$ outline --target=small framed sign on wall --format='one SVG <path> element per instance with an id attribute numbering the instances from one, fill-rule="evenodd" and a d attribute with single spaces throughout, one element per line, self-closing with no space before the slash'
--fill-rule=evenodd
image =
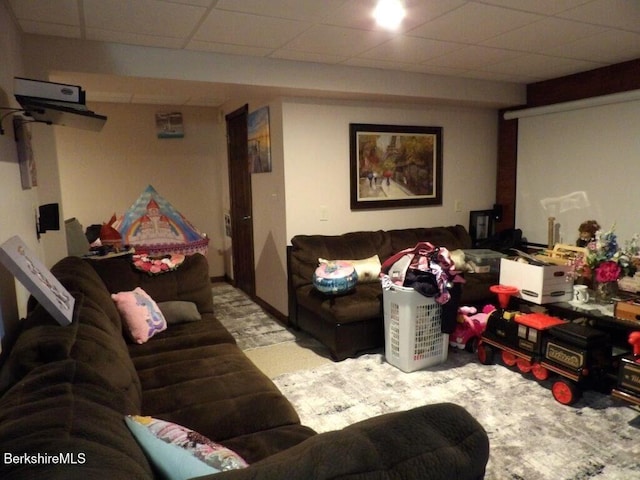
<path id="1" fill-rule="evenodd" d="M 184 136 L 183 120 L 181 112 L 166 112 L 162 113 L 156 113 L 156 123 L 157 137 L 161 139 L 168 138 L 183 138 Z"/>

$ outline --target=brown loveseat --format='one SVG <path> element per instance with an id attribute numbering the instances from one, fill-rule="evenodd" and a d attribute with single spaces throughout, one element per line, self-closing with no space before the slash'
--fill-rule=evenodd
<path id="1" fill-rule="evenodd" d="M 292 325 L 310 333 L 328 347 L 335 360 L 341 360 L 366 350 L 379 348 L 384 345 L 382 290 L 380 282 L 358 283 L 355 289 L 346 295 L 334 296 L 321 293 L 313 286 L 312 279 L 319 258 L 334 260 L 360 260 L 377 254 L 381 263 L 394 254 L 423 241 L 432 243 L 435 247 L 444 247 L 451 251 L 472 248 L 472 239 L 464 226 L 456 226 L 351 232 L 341 235 L 295 235 L 288 250 L 289 308 L 289 320 Z M 463 305 L 479 305 L 494 301 L 494 295 L 490 293 L 489 286 L 498 282 L 498 274 L 490 273 L 466 274 L 459 303 Z"/>
<path id="2" fill-rule="evenodd" d="M 39 305 L 31 299 L 27 318 L 22 321 L 21 332 L 0 369 L 0 475 L 1 479 L 146 479 L 161 478 L 124 423 L 125 414 L 141 414 L 179 423 L 236 451 L 250 464 L 249 468 L 216 474 L 212 479 L 367 479 L 394 478 L 481 479 L 488 459 L 488 438 L 482 427 L 461 407 L 450 404 L 438 404 L 373 418 L 338 431 L 320 434 L 302 425 L 291 404 L 236 345 L 234 339 L 214 316 L 207 261 L 202 255 L 192 255 L 175 271 L 152 277 L 134 270 L 127 258 L 92 261 L 71 257 L 62 260 L 51 270 L 76 300 L 72 325 L 62 327 Z M 123 334 L 123 323 L 109 293 L 132 289 L 139 285 L 158 302 L 177 300 L 195 303 L 202 319 L 173 324 L 141 345 L 128 342 Z"/>

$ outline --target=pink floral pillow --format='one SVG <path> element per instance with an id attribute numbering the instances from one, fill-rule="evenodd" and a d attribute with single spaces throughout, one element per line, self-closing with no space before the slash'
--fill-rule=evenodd
<path id="1" fill-rule="evenodd" d="M 112 298 L 125 322 L 131 337 L 136 343 L 140 344 L 144 343 L 155 334 L 165 330 L 167 327 L 167 323 L 162 313 L 154 300 L 141 288 L 138 287 L 131 291 L 120 292 L 116 294 L 112 294 Z"/>
<path id="2" fill-rule="evenodd" d="M 188 479 L 230 470 L 246 468 L 248 464 L 242 457 L 235 452 L 223 446 L 212 441 L 199 433 L 178 424 L 147 416 L 133 416 L 129 415 L 124 418 L 127 425 L 147 456 L 157 469 L 168 479 Z"/>

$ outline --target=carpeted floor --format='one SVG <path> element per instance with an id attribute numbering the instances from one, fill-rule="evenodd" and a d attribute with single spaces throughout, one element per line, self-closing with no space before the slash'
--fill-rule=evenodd
<path id="1" fill-rule="evenodd" d="M 332 363 L 327 349 L 314 339 L 300 331 L 296 332 L 287 328 L 249 299 L 247 295 L 226 283 L 215 283 L 212 287 L 216 316 L 235 337 L 239 346 L 243 349 L 245 353 L 270 379 L 282 374 L 303 369 L 309 369 L 328 363 Z"/>
<path id="2" fill-rule="evenodd" d="M 214 308 L 216 316 L 227 329 L 236 339 L 240 348 L 246 350 L 287 342 L 296 341 L 294 334 L 256 304 L 243 292 L 226 283 L 213 283 L 212 289 L 214 302 Z"/>
<path id="3" fill-rule="evenodd" d="M 486 478 L 493 480 L 625 480 L 640 479 L 640 412 L 609 396 L 595 392 L 585 392 L 582 399 L 573 407 L 562 406 L 553 399 L 547 383 L 541 384 L 501 365 L 485 366 L 478 363 L 474 355 L 461 351 L 450 351 L 446 362 L 420 371 L 405 373 L 385 362 L 383 353 L 365 355 L 336 363 L 322 357 L 318 365 L 300 363 L 305 340 L 296 342 L 296 331 L 289 331 L 255 305 L 245 296 L 241 299 L 229 287 L 218 291 L 217 312 L 238 340 L 238 344 L 250 346 L 246 354 L 261 352 L 252 359 L 264 372 L 270 353 L 284 349 L 287 368 L 275 369 L 267 374 L 293 404 L 303 423 L 320 432 L 338 429 L 359 420 L 428 403 L 450 401 L 466 407 L 487 430 L 491 444 L 491 455 Z"/>

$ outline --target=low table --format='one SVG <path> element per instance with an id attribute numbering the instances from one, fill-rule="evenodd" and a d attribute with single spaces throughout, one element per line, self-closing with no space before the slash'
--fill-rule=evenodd
<path id="1" fill-rule="evenodd" d="M 631 331 L 640 330 L 640 321 L 624 319 L 618 318 L 614 316 L 614 304 L 600 304 L 593 301 L 584 304 L 573 301 L 567 302 L 561 302 L 538 305 L 516 297 L 512 297 L 512 301 L 515 301 L 517 305 L 516 309 L 524 311 L 539 311 L 543 308 L 550 315 L 573 321 L 580 319 L 586 319 L 593 326 L 601 329 L 610 334 L 613 346 L 630 352 L 630 347 L 628 343 L 628 336 Z"/>

